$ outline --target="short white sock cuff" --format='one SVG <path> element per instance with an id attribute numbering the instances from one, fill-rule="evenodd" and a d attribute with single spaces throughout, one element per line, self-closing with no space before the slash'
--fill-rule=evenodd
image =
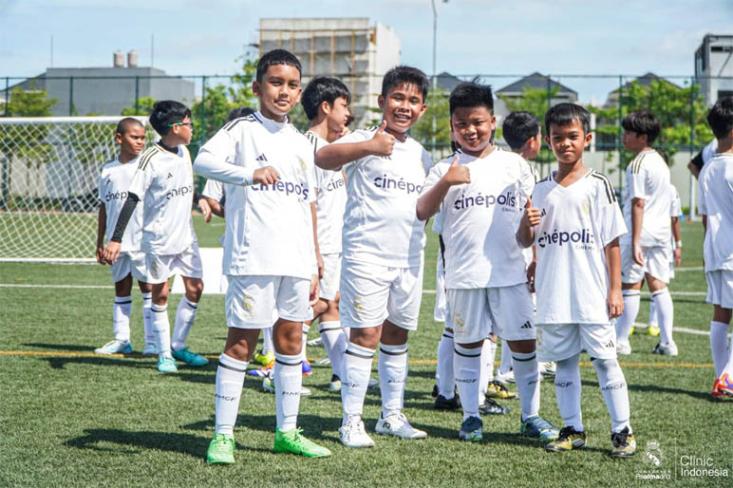
<path id="1" fill-rule="evenodd" d="M 374 357 L 376 350 L 361 346 L 356 344 L 349 341 L 345 353 L 347 354 L 365 359 L 371 359 Z"/>
<path id="2" fill-rule="evenodd" d="M 183 301 L 186 305 L 196 311 L 198 303 L 196 302 L 192 302 L 185 297 L 184 296 Z"/>
<path id="3" fill-rule="evenodd" d="M 232 370 L 241 373 L 245 373 L 249 362 L 239 360 L 227 355 L 223 353 L 219 356 L 219 361 L 218 365 L 224 368 Z"/>
<path id="4" fill-rule="evenodd" d="M 118 305 L 122 305 L 132 303 L 132 301 L 131 296 L 119 297 L 121 296 L 115 296 L 114 303 Z"/>
<path id="5" fill-rule="evenodd" d="M 151 307 L 152 312 L 159 313 L 168 311 L 167 310 L 167 304 L 164 305 L 152 304 Z"/>
<path id="6" fill-rule="evenodd" d="M 319 325 L 319 333 L 321 333 L 332 330 L 340 330 L 341 328 L 341 322 L 339 321 L 329 321 L 325 322 L 320 322 Z"/>
<path id="7" fill-rule="evenodd" d="M 665 294 L 669 294 L 669 290 L 666 286 L 665 288 L 661 290 L 657 290 L 657 291 L 652 293 L 651 296 L 652 298 L 656 298 L 657 297 Z"/>
<path id="8" fill-rule="evenodd" d="M 454 352 L 460 356 L 471 358 L 476 357 L 480 357 L 482 349 L 481 347 L 473 348 L 467 348 L 458 344 L 454 344 Z"/>
<path id="9" fill-rule="evenodd" d="M 152 300 L 152 292 L 142 292 L 141 295 L 144 301 Z"/>
<path id="10" fill-rule="evenodd" d="M 302 354 L 294 355 L 288 355 L 282 354 L 275 352 L 275 361 L 280 364 L 284 366 L 300 366 L 302 363 Z"/>
<path id="11" fill-rule="evenodd" d="M 711 329 L 716 328 L 721 328 L 726 329 L 730 326 L 726 323 L 715 321 L 711 321 L 710 325 Z"/>
<path id="12" fill-rule="evenodd" d="M 397 345 L 388 345 L 380 343 L 380 352 L 385 354 L 394 356 L 399 355 L 405 354 L 408 352 L 408 348 L 407 344 Z"/>
<path id="13" fill-rule="evenodd" d="M 454 336 L 453 332 L 448 330 L 449 329 L 444 329 L 443 333 L 443 337 L 450 339 L 453 339 L 454 337 Z"/>
<path id="14" fill-rule="evenodd" d="M 622 290 L 622 296 L 625 297 L 629 297 L 640 296 L 641 294 L 640 290 L 626 289 L 628 290 Z"/>
<path id="15" fill-rule="evenodd" d="M 517 361 L 524 362 L 531 361 L 536 359 L 536 352 L 527 353 L 523 353 L 517 352 L 512 351 L 511 353 L 513 361 Z"/>

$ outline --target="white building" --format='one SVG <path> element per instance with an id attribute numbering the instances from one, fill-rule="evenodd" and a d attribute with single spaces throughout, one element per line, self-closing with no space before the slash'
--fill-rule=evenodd
<path id="1" fill-rule="evenodd" d="M 733 96 L 733 35 L 718 35 L 706 34 L 695 54 L 695 75 L 699 81 L 701 88 L 701 92 L 708 106 L 713 105 L 720 97 Z"/>
<path id="2" fill-rule="evenodd" d="M 381 91 L 382 78 L 386 71 L 400 63 L 400 40 L 391 28 L 379 23 L 371 25 L 368 18 L 273 18 L 260 20 L 259 49 L 261 54 L 276 48 L 287 49 L 300 59 L 303 69 L 303 84 L 307 83 L 314 76 L 332 76 L 338 78 L 348 86 L 352 94 L 352 108 L 356 121 L 355 127 L 361 127 L 377 116 L 369 110 L 377 109 L 377 98 Z"/>

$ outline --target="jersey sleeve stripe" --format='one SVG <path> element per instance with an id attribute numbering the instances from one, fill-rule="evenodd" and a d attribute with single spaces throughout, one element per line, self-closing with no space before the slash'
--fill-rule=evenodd
<path id="1" fill-rule="evenodd" d="M 632 171 L 633 173 L 637 173 L 641 170 L 642 162 L 646 156 L 646 154 L 644 154 L 632 163 Z"/>
<path id="2" fill-rule="evenodd" d="M 139 165 L 138 164 L 138 169 L 145 170 L 149 162 L 155 155 L 159 153 L 160 149 L 156 146 L 152 146 L 146 150 L 141 157 Z"/>
<path id="3" fill-rule="evenodd" d="M 593 172 L 591 176 L 599 180 L 603 183 L 606 194 L 610 204 L 616 201 L 615 193 L 611 184 L 605 176 L 599 173 Z"/>
<path id="4" fill-rule="evenodd" d="M 229 131 L 234 128 L 237 124 L 243 121 L 251 122 L 260 121 L 255 117 L 254 113 L 246 116 L 235 119 L 225 124 L 223 128 L 228 131 Z"/>

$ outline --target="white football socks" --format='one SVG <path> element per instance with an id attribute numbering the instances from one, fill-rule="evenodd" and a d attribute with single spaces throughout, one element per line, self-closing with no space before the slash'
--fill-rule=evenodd
<path id="1" fill-rule="evenodd" d="M 349 341 L 347 345 L 344 361 L 344 378 L 342 378 L 342 404 L 344 419 L 345 423 L 351 416 L 361 417 L 363 412 L 363 407 L 371 371 L 371 367 L 375 350 L 357 345 Z"/>
<path id="2" fill-rule="evenodd" d="M 506 374 L 511 371 L 513 366 L 511 356 L 511 351 L 508 345 L 507 341 L 502 340 L 502 349 L 499 370 L 498 370 L 500 374 Z"/>
<path id="3" fill-rule="evenodd" d="M 113 309 L 113 330 L 114 338 L 119 341 L 128 342 L 130 341 L 130 320 L 132 301 L 131 296 L 120 297 L 116 296 L 114 300 Z"/>
<path id="4" fill-rule="evenodd" d="M 617 359 L 597 359 L 592 359 L 592 363 L 595 369 L 598 378 L 601 391 L 611 418 L 611 428 L 612 432 L 619 432 L 628 427 L 631 433 L 630 418 L 630 407 L 628 390 L 624 375 L 621 369 Z"/>
<path id="5" fill-rule="evenodd" d="M 659 326 L 659 320 L 657 310 L 656 302 L 652 299 L 650 302 L 649 310 L 649 314 L 648 325 L 651 326 Z"/>
<path id="6" fill-rule="evenodd" d="M 440 395 L 447 399 L 453 398 L 455 394 L 454 367 L 453 350 L 454 352 L 454 341 L 453 332 L 444 329 L 443 333 L 438 344 L 437 353 L 437 362 L 435 378 L 439 396 Z"/>
<path id="7" fill-rule="evenodd" d="M 622 291 L 624 307 L 624 313 L 616 320 L 616 329 L 617 341 L 620 342 L 628 343 L 631 328 L 635 322 L 638 315 L 640 304 L 640 291 L 629 289 Z"/>
<path id="8" fill-rule="evenodd" d="M 716 377 L 719 377 L 722 373 L 728 359 L 729 354 L 728 333 L 728 324 L 721 322 L 711 321 L 710 326 L 710 344 Z"/>
<path id="9" fill-rule="evenodd" d="M 308 334 L 310 329 L 310 325 L 303 322 L 302 325 L 302 338 L 301 355 L 302 359 L 307 361 L 306 350 L 308 338 Z"/>
<path id="10" fill-rule="evenodd" d="M 581 380 L 579 364 L 579 356 L 577 354 L 567 359 L 556 362 L 556 375 L 554 380 L 556 391 L 556 397 L 558 409 L 565 426 L 569 426 L 580 432 L 584 431 L 581 409 Z"/>
<path id="11" fill-rule="evenodd" d="M 172 358 L 170 340 L 170 326 L 167 311 L 167 305 L 158 305 L 153 303 L 151 307 L 153 328 L 155 336 L 155 343 L 160 357 Z"/>
<path id="12" fill-rule="evenodd" d="M 189 301 L 184 295 L 177 308 L 176 316 L 171 344 L 172 349 L 179 350 L 186 347 L 186 341 L 191 329 L 196 316 L 197 308 L 197 303 Z"/>
<path id="13" fill-rule="evenodd" d="M 147 293 L 142 293 L 143 303 L 144 338 L 145 344 L 155 344 L 155 335 L 152 322 L 152 314 L 151 310 L 152 302 L 152 292 L 145 292 Z"/>
<path id="14" fill-rule="evenodd" d="M 343 376 L 343 368 L 344 356 L 348 339 L 342 329 L 340 321 L 319 322 L 320 334 L 321 338 L 328 357 L 331 363 L 332 372 L 341 379 Z"/>
<path id="15" fill-rule="evenodd" d="M 215 384 L 215 433 L 220 434 L 233 435 L 233 430 L 237 419 L 240 399 L 246 374 L 247 362 L 238 360 L 222 353 L 219 358 L 219 363 L 217 368 Z"/>
<path id="16" fill-rule="evenodd" d="M 474 416 L 479 418 L 479 408 L 480 404 L 479 395 L 479 380 L 481 364 L 481 348 L 467 348 L 455 343 L 453 356 L 454 366 L 455 381 L 463 410 L 463 415 L 464 419 Z"/>
<path id="17" fill-rule="evenodd" d="M 299 409 L 300 398 L 302 387 L 302 355 L 286 355 L 275 352 L 274 378 L 276 402 L 276 428 L 282 431 L 288 431 L 296 428 Z"/>
<path id="18" fill-rule="evenodd" d="M 674 311 L 673 301 L 668 288 L 665 288 L 656 292 L 652 293 L 652 302 L 655 303 L 658 317 L 658 324 L 660 328 L 660 344 L 672 344 L 674 343 L 672 331 L 673 329 Z"/>
<path id="19" fill-rule="evenodd" d="M 497 345 L 488 338 L 484 340 L 482 347 L 479 380 L 479 403 L 484 404 L 484 398 L 487 392 L 489 382 L 493 381 L 494 377 L 493 370 Z"/>
<path id="20" fill-rule="evenodd" d="M 540 388 L 538 364 L 536 356 L 536 352 L 526 353 L 511 352 L 515 379 L 519 396 L 522 413 L 522 421 L 539 414 L 540 400 Z"/>
<path id="21" fill-rule="evenodd" d="M 263 339 L 262 354 L 266 355 L 270 353 L 274 354 L 275 353 L 273 341 L 273 327 L 268 327 L 263 329 Z"/>
<path id="22" fill-rule="evenodd" d="M 408 371 L 408 348 L 407 344 L 395 345 L 380 344 L 380 352 L 378 360 L 378 372 L 382 402 L 382 417 L 386 418 L 392 415 L 399 414 L 403 407 L 404 394 Z"/>

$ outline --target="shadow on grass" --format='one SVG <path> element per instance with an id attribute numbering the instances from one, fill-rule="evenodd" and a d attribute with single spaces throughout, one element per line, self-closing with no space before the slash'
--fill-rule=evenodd
<path id="1" fill-rule="evenodd" d="M 137 454 L 143 451 L 154 449 L 164 451 L 185 454 L 203 460 L 210 441 L 210 437 L 202 437 L 188 434 L 148 431 L 127 431 L 116 429 L 85 429 L 85 435 L 64 442 L 64 446 L 80 449 L 87 449 L 104 452 L 121 453 L 119 448 L 98 446 L 99 443 L 115 444 L 129 447 L 128 454 Z M 245 446 L 239 443 L 237 448 L 252 451 L 270 452 L 269 450 Z"/>
<path id="2" fill-rule="evenodd" d="M 303 429 L 303 434 L 308 438 L 339 442 L 337 430 L 341 425 L 341 417 L 326 417 L 301 413 L 298 416 L 298 426 Z M 264 415 L 260 415 L 241 413 L 238 416 L 236 424 L 238 429 L 249 429 L 257 431 L 274 433 L 276 425 L 274 412 Z M 206 420 L 192 423 L 181 426 L 184 429 L 209 432 L 213 431 L 215 421 L 213 416 Z M 325 432 L 331 432 L 327 435 Z"/>
<path id="3" fill-rule="evenodd" d="M 95 346 L 88 345 L 72 344 L 61 344 L 39 343 L 25 343 L 24 346 L 32 347 L 36 348 L 45 349 L 65 351 L 90 352 L 94 352 Z"/>
<path id="4" fill-rule="evenodd" d="M 679 388 L 672 388 L 661 386 L 654 384 L 628 384 L 627 386 L 629 391 L 658 394 L 656 393 L 666 393 L 670 394 L 685 395 L 700 400 L 715 402 L 717 401 L 712 398 L 708 392 L 700 391 L 687 390 Z M 582 382 L 583 386 L 599 388 L 599 383 L 591 380 L 583 380 Z"/>

